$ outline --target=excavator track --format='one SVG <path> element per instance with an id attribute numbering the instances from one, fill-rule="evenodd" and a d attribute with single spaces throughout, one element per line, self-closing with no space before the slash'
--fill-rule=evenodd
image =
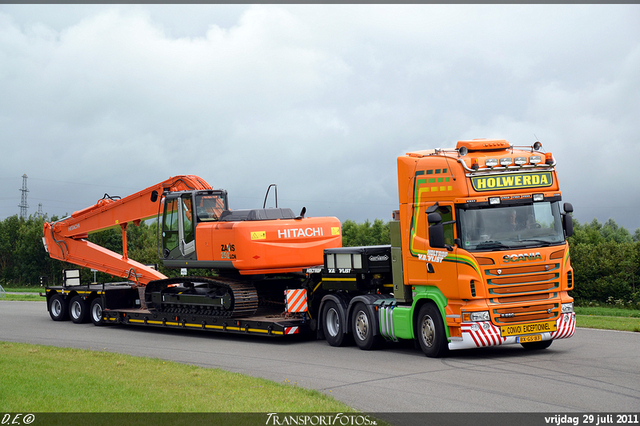
<path id="1" fill-rule="evenodd" d="M 213 317 L 240 317 L 253 315 L 258 307 L 258 295 L 254 285 L 250 283 L 228 278 L 184 277 L 151 281 L 147 285 L 145 291 L 145 300 L 147 307 L 150 311 L 173 314 L 183 314 L 206 315 Z"/>

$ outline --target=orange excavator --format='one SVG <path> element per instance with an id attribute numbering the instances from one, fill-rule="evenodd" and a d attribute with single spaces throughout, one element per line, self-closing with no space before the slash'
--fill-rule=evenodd
<path id="1" fill-rule="evenodd" d="M 190 174 L 171 178 L 124 198 L 105 196 L 94 205 L 56 222 L 44 223 L 43 241 L 50 257 L 132 281 L 140 288 L 147 309 L 163 312 L 187 312 L 202 315 L 234 317 L 252 315 L 261 303 L 282 297 L 282 290 L 287 288 L 292 278 L 304 277 L 302 269 L 323 263 L 323 249 L 342 246 L 340 221 L 333 217 L 306 218 L 304 208 L 297 217 L 290 208 L 277 208 L 277 191 L 275 208 L 230 210 L 226 190 L 215 190 L 202 178 Z M 186 277 L 168 278 L 150 266 L 144 265 L 128 257 L 126 231 L 131 224 L 137 225 L 154 217 L 158 218 L 158 255 L 166 268 L 213 269 L 218 272 L 216 277 Z M 122 231 L 122 255 L 88 241 L 88 234 L 119 226 Z"/>

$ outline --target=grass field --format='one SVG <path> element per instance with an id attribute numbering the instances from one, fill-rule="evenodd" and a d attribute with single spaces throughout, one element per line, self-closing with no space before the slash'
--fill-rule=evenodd
<path id="1" fill-rule="evenodd" d="M 32 293 L 36 294 L 45 292 L 45 289 L 41 287 L 3 287 L 6 292 Z"/>
<path id="2" fill-rule="evenodd" d="M 602 307 L 575 307 L 577 327 L 605 329 L 624 331 L 640 332 L 640 310 Z"/>
<path id="3" fill-rule="evenodd" d="M 62 348 L 16 343 L 0 342 L 0 407 L 6 412 L 262 412 L 353 412 L 354 410 L 321 392 L 302 388 L 291 382 L 279 383 L 216 369 L 203 368 L 155 359 L 136 357 L 109 352 Z"/>

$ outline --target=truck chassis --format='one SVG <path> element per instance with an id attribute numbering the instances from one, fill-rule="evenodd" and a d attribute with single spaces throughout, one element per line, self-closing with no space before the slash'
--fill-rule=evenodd
<path id="1" fill-rule="evenodd" d="M 51 286 L 46 288 L 47 305 L 51 318 L 55 321 L 71 320 L 75 323 L 84 323 L 90 321 L 95 325 L 120 324 L 180 329 L 189 329 L 239 334 L 249 334 L 269 336 L 282 336 L 306 334 L 310 332 L 310 321 L 305 313 L 285 313 L 271 307 L 261 307 L 253 316 L 246 318 L 234 318 L 184 313 L 169 313 L 153 311 L 143 307 L 138 289 L 135 284 L 124 282 L 120 283 L 96 284 L 72 286 Z"/>

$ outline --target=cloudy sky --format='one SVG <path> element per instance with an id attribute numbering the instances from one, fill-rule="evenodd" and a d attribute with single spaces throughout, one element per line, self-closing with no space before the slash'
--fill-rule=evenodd
<path id="1" fill-rule="evenodd" d="M 632 232 L 640 226 L 640 54 L 640 5 L 51 5 L 0 5 L 0 219 L 19 213 L 23 173 L 28 175 L 29 214 L 37 212 L 39 203 L 46 214 L 61 216 L 91 205 L 105 194 L 125 196 L 177 174 L 199 174 L 215 188 L 228 189 L 232 208 L 261 207 L 268 184 L 278 183 L 279 204 L 297 211 L 305 205 L 310 216 L 336 216 L 342 220 L 389 219 L 397 206 L 396 157 L 412 150 L 453 147 L 458 139 L 501 138 L 517 145 L 530 145 L 537 139 L 556 157 L 564 199 L 573 203 L 579 222 L 612 218 Z"/>

